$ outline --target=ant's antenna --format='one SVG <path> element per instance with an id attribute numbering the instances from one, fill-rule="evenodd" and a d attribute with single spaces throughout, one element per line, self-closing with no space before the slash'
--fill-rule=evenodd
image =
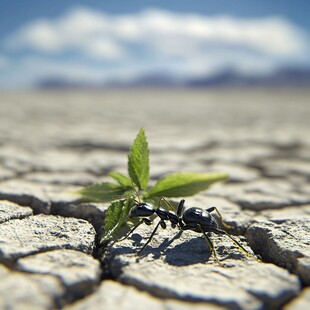
<path id="1" fill-rule="evenodd" d="M 136 202 L 141 203 L 141 201 L 138 190 L 137 189 L 134 182 L 132 180 L 132 186 L 134 193 L 135 191 L 136 197 L 139 199 L 137 200 L 135 199 Z"/>

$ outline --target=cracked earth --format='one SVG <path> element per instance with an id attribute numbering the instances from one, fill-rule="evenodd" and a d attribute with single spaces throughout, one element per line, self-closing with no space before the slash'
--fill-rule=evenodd
<path id="1" fill-rule="evenodd" d="M 232 90 L 138 90 L 90 92 L 25 92 L 0 94 L 1 123 L 0 130 L 0 309 L 207 309 L 310 309 L 310 120 L 309 90 L 305 89 Z M 232 227 L 229 232 L 250 252 L 260 257 L 262 261 L 246 257 L 227 236 L 210 235 L 222 266 L 218 265 L 201 235 L 191 231 L 181 233 L 170 227 L 158 231 L 141 256 L 136 253 L 149 236 L 154 226 L 140 226 L 128 239 L 103 249 L 98 247 L 107 204 L 82 203 L 74 191 L 94 182 L 107 181 L 107 173 L 112 170 L 126 173 L 128 148 L 141 127 L 145 127 L 150 149 L 151 183 L 168 173 L 184 171 L 205 172 L 227 172 L 231 176 L 228 182 L 212 186 L 209 190 L 192 197 L 185 197 L 187 206 L 206 208 L 217 206 L 225 221 Z"/>

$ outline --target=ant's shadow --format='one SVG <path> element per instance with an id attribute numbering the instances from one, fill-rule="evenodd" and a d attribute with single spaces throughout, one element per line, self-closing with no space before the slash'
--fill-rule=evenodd
<path id="1" fill-rule="evenodd" d="M 176 266 L 186 266 L 201 263 L 205 263 L 211 258 L 212 254 L 209 248 L 206 244 L 203 238 L 197 237 L 186 242 L 179 244 L 175 246 L 167 247 L 162 254 L 165 256 L 165 260 L 168 264 Z"/>
<path id="2" fill-rule="evenodd" d="M 152 245 L 148 245 L 139 256 L 142 258 L 152 253 L 154 259 L 158 259 L 160 258 L 170 265 L 177 266 L 187 266 L 200 263 L 205 263 L 209 260 L 212 255 L 211 251 L 206 243 L 203 238 L 199 237 L 192 238 L 188 241 L 183 242 L 174 246 L 173 241 L 177 239 L 181 236 L 182 232 L 177 234 L 177 235 L 170 239 L 166 238 L 158 247 L 152 247 Z M 142 237 L 138 234 L 133 234 L 130 239 L 133 243 L 132 242 L 132 247 L 122 247 L 118 250 L 119 254 L 132 254 L 137 253 L 138 249 L 137 248 L 141 247 Z"/>
<path id="3" fill-rule="evenodd" d="M 198 237 L 194 238 L 186 242 L 173 246 L 173 241 L 177 239 L 182 235 L 179 232 L 176 236 L 171 239 L 166 238 L 156 249 L 148 245 L 143 252 L 142 257 L 149 254 L 153 254 L 153 259 L 163 258 L 165 262 L 171 265 L 178 266 L 186 266 L 195 264 L 200 263 L 206 263 L 212 255 L 212 253 L 203 239 L 204 238 Z"/>
<path id="4" fill-rule="evenodd" d="M 116 251 L 118 255 L 134 254 L 137 253 L 138 250 L 137 249 L 140 245 L 141 247 L 142 236 L 138 234 L 133 234 L 128 240 L 132 241 L 132 247 L 127 246 L 123 246 L 119 247 Z"/>

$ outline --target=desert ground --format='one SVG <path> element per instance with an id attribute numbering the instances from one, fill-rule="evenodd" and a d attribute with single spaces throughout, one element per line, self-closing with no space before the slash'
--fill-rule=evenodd
<path id="1" fill-rule="evenodd" d="M 310 306 L 310 90 L 305 88 L 219 89 L 127 89 L 0 92 L 1 123 L 0 131 L 0 309 L 148 309 L 306 309 Z M 176 172 L 227 172 L 230 177 L 228 181 L 211 186 L 208 190 L 191 197 L 184 197 L 186 205 L 206 209 L 216 205 L 225 222 L 231 226 L 230 233 L 253 255 L 248 257 L 226 236 L 210 234 L 221 265 L 217 263 L 202 235 L 191 231 L 184 231 L 181 235 L 169 225 L 166 230 L 160 229 L 141 256 L 136 254 L 150 235 L 154 226 L 141 225 L 128 239 L 102 249 L 99 244 L 108 203 L 82 202 L 75 191 L 93 183 L 110 180 L 107 174 L 111 171 L 127 172 L 127 155 L 132 142 L 141 127 L 145 127 L 150 151 L 150 181 L 152 185 L 165 174 Z"/>

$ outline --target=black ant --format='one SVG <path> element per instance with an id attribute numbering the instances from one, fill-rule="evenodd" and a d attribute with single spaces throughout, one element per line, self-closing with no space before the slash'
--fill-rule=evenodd
<path id="1" fill-rule="evenodd" d="M 129 213 L 129 217 L 130 219 L 139 217 L 143 217 L 142 218 L 137 225 L 135 225 L 125 237 L 119 240 L 120 241 L 127 239 L 133 232 L 137 227 L 143 223 L 147 225 L 151 225 L 153 223 L 149 217 L 155 214 L 160 218 L 160 220 L 153 231 L 148 240 L 144 245 L 138 252 L 138 254 L 144 250 L 155 234 L 160 225 L 165 230 L 167 226 L 165 221 L 169 220 L 173 229 L 177 226 L 180 227 L 180 219 L 178 215 L 173 211 L 172 212 L 173 208 L 169 202 L 163 197 L 161 197 L 158 202 L 156 209 L 152 204 L 144 202 L 136 201 L 136 203 Z M 160 207 L 161 201 L 164 201 L 171 210 L 167 210 Z"/>
<path id="2" fill-rule="evenodd" d="M 173 228 L 178 227 L 182 232 L 185 230 L 191 230 L 198 233 L 202 233 L 205 240 L 219 265 L 221 265 L 220 261 L 219 261 L 215 250 L 213 244 L 208 235 L 211 232 L 216 234 L 228 236 L 238 247 L 242 251 L 248 256 L 252 256 L 243 246 L 228 233 L 218 227 L 218 223 L 211 213 L 211 212 L 216 211 L 224 228 L 230 228 L 230 225 L 225 224 L 220 213 L 216 207 L 212 207 L 205 210 L 201 208 L 192 207 L 184 210 L 185 199 L 181 200 L 177 209 L 177 213 L 174 212 L 171 204 L 163 197 L 161 197 L 156 207 L 149 203 L 137 201 L 129 214 L 129 218 L 133 218 L 142 217 L 141 221 L 135 226 L 131 230 L 122 240 L 124 240 L 129 237 L 138 226 L 143 223 L 150 226 L 152 222 L 149 217 L 155 214 L 160 218 L 160 220 L 155 227 L 148 240 L 138 252 L 139 255 L 150 242 L 155 234 L 159 226 L 166 230 L 166 221 L 170 221 Z M 164 201 L 171 210 L 167 210 L 160 207 L 161 201 Z"/>

